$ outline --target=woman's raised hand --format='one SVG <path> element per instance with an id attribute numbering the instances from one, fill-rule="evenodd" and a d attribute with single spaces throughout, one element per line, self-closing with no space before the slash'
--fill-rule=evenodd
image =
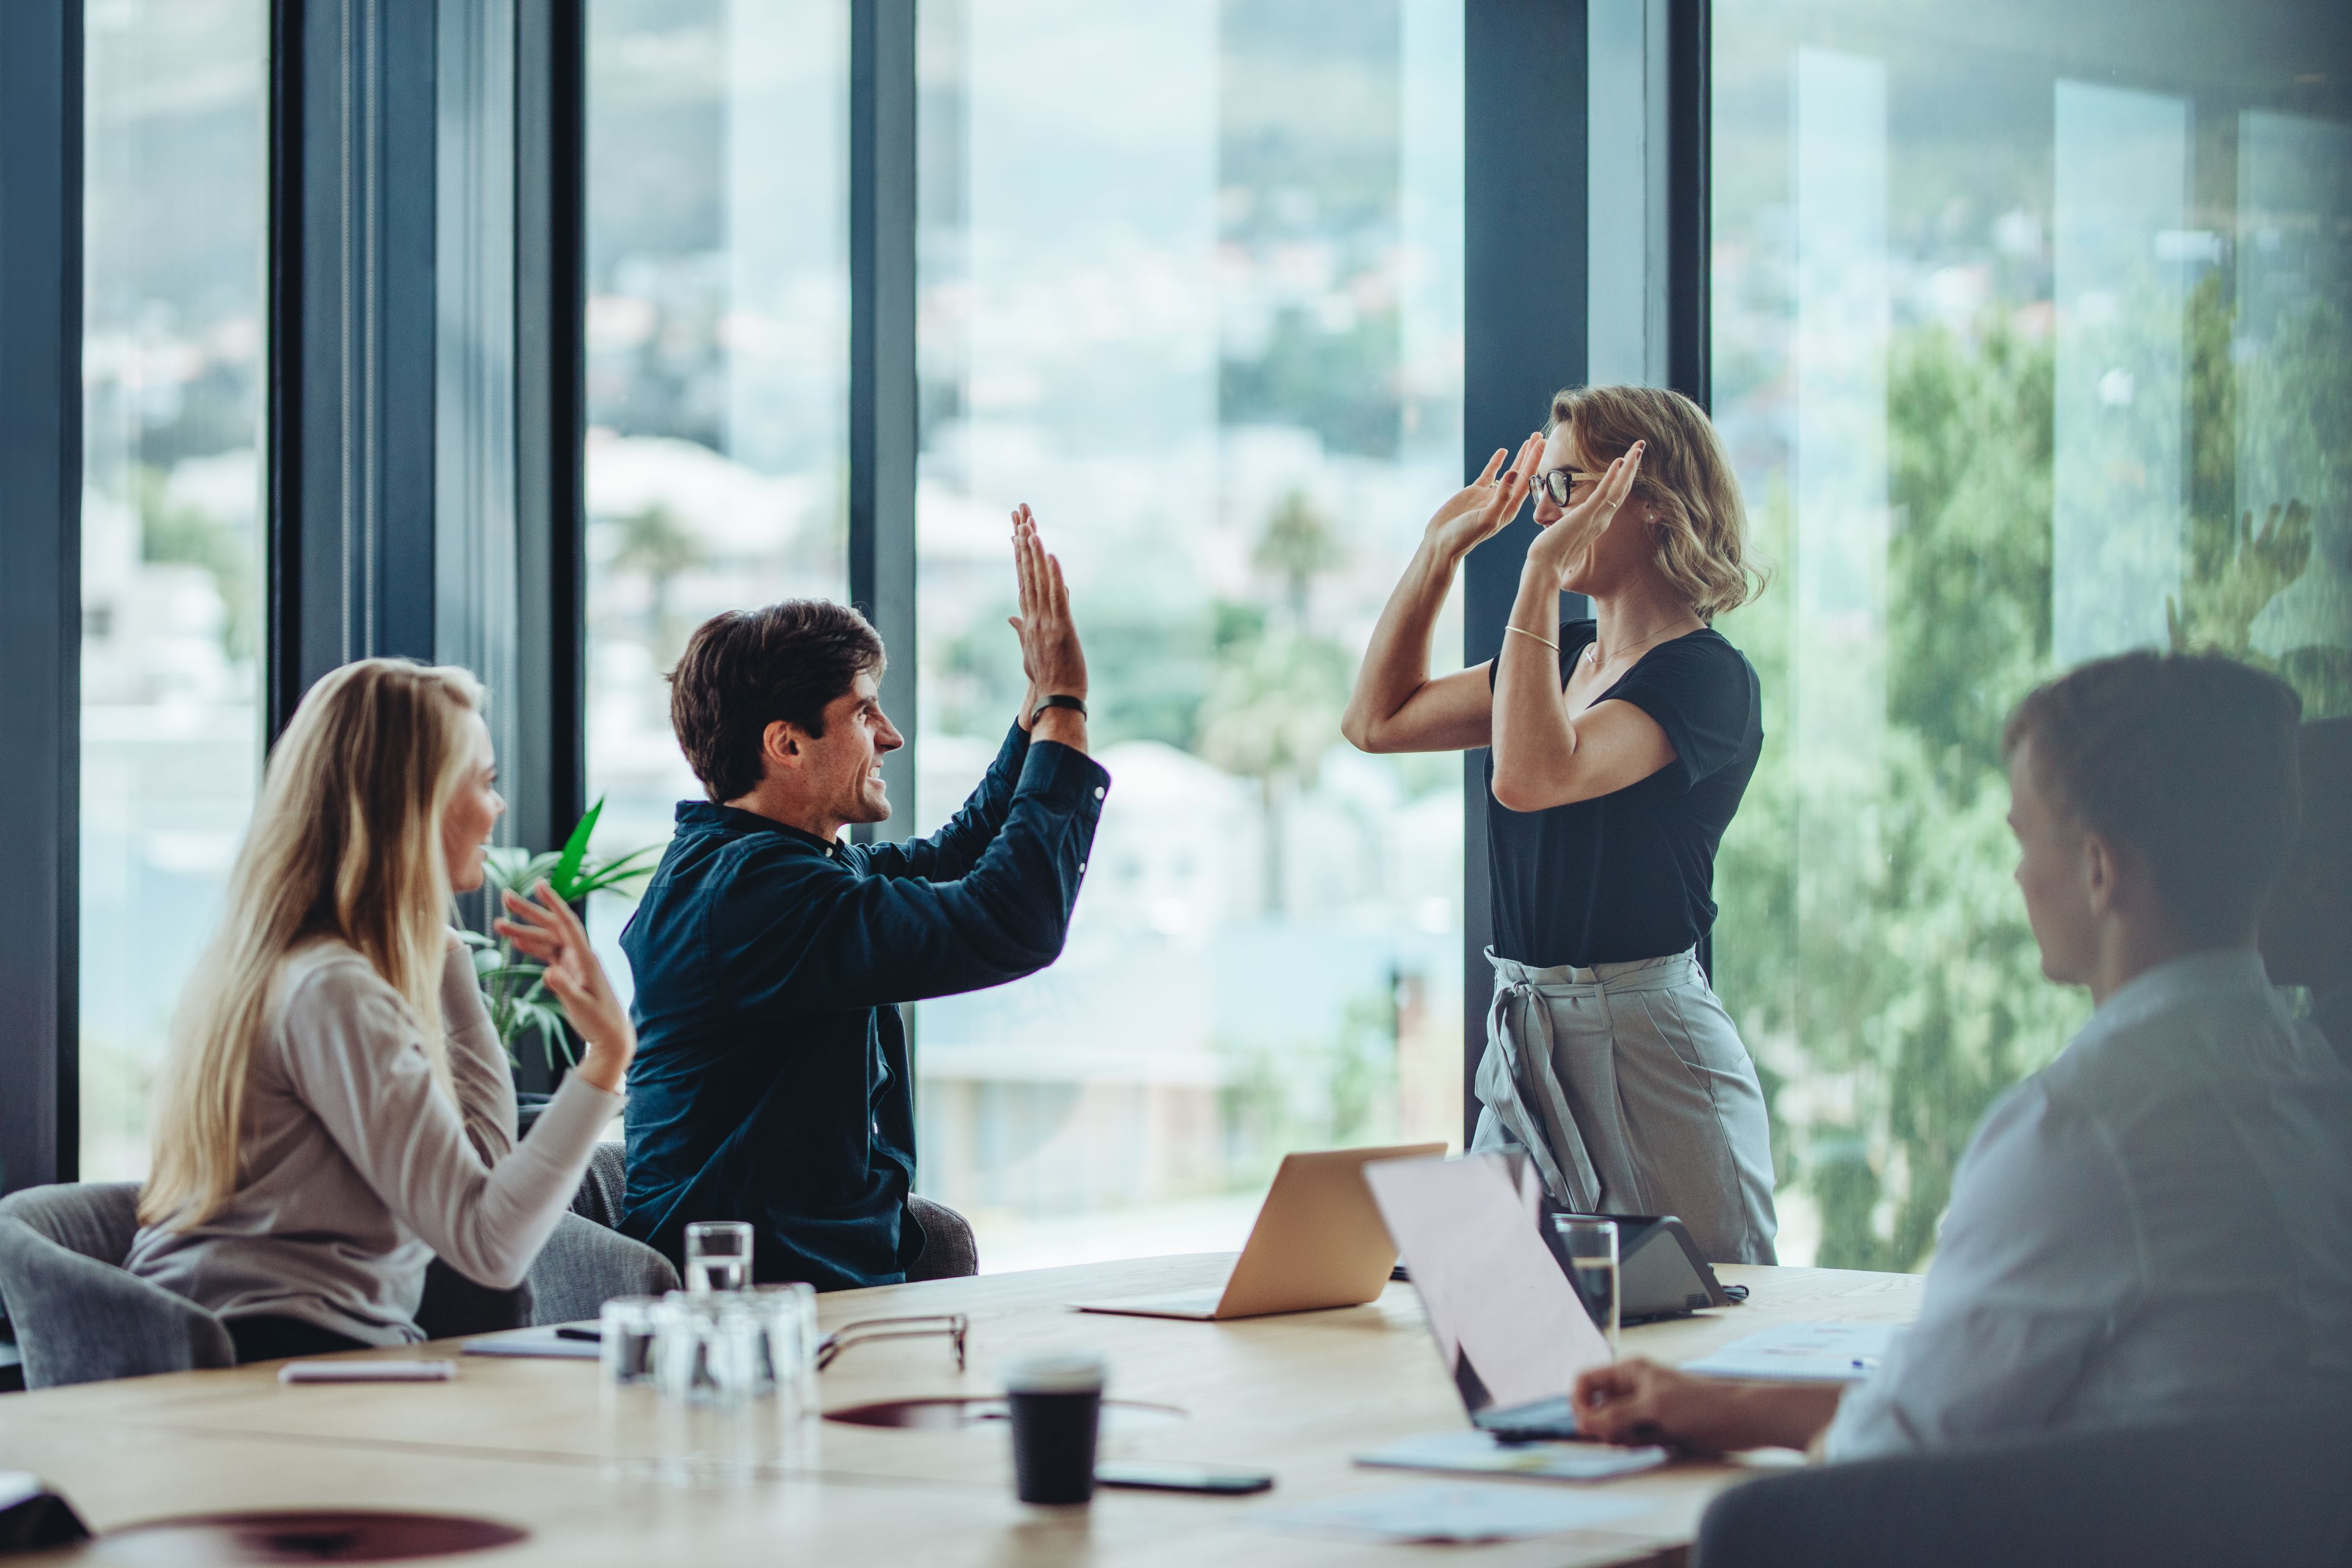
<path id="1" fill-rule="evenodd" d="M 1591 492 L 1557 521 L 1542 530 L 1529 548 L 1522 572 L 1547 577 L 1555 587 L 1564 588 L 1567 576 L 1608 528 L 1627 500 L 1639 470 L 1646 443 L 1639 442 L 1609 466 Z"/>
<path id="2" fill-rule="evenodd" d="M 1476 479 L 1443 503 L 1430 520 L 1425 533 L 1426 542 L 1448 561 L 1457 561 L 1502 529 L 1516 517 L 1533 483 L 1544 444 L 1541 433 L 1530 434 L 1507 469 L 1503 468 L 1506 451 L 1498 447 Z"/>
<path id="3" fill-rule="evenodd" d="M 509 889 L 501 896 L 508 917 L 494 921 L 494 931 L 544 966 L 543 980 L 589 1047 L 573 1070 L 597 1088 L 617 1093 L 635 1047 L 636 1037 L 625 1009 L 618 1003 L 583 924 L 543 879 L 532 888 L 533 899 L 526 900 Z"/>

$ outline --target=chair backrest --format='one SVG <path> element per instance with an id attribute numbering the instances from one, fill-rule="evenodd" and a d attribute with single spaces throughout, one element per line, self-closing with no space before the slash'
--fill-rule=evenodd
<path id="1" fill-rule="evenodd" d="M 625 1204 L 625 1171 L 624 1150 L 620 1143 L 601 1142 L 594 1145 L 571 1205 L 571 1211 L 609 1229 L 619 1229 Z"/>
<path id="2" fill-rule="evenodd" d="M 605 1300 L 623 1295 L 662 1295 L 679 1287 L 679 1276 L 668 1258 L 658 1251 L 574 1212 L 563 1215 L 533 1265 L 527 1279 L 534 1324 L 562 1323 L 597 1317 Z"/>
<path id="3" fill-rule="evenodd" d="M 1939 1452 L 1830 1465 L 1749 1482 L 1718 1495 L 1702 1520 L 1692 1568 L 1853 1568 L 1899 1561 L 1913 1568 L 1997 1564 L 2009 1568 L 2128 1563 L 2135 1568 L 2210 1568 L 2254 1562 L 2286 1568 L 2352 1568 L 2352 1437 L 2340 1413 L 2285 1414 L 2011 1440 Z"/>
<path id="4" fill-rule="evenodd" d="M 974 1276 L 978 1273 L 976 1242 L 967 1219 L 950 1207 L 924 1198 L 910 1196 L 908 1201 L 910 1215 L 924 1232 L 925 1247 L 906 1274 L 908 1281 Z"/>
<path id="5" fill-rule="evenodd" d="M 215 1315 L 154 1284 L 129 1274 L 121 1266 L 136 1231 L 136 1184 L 82 1184 L 28 1188 L 0 1200 L 0 1300 L 18 1344 L 28 1389 L 235 1363 L 235 1350 L 225 1327 Z"/>

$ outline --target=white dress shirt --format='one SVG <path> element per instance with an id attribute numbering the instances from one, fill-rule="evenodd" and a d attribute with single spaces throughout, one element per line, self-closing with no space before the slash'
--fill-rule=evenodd
<path id="1" fill-rule="evenodd" d="M 2352 1075 L 2315 1031 L 2291 1019 L 2251 950 L 2206 952 L 2155 967 L 2115 991 L 2054 1062 L 2010 1091 L 1990 1110 L 1959 1164 L 1916 1324 L 1897 1339 L 1875 1375 L 1847 1392 L 1824 1444 L 1832 1460 L 1922 1449 L 1973 1438 L 2211 1415 L 2297 1403 L 2352 1402 Z"/>

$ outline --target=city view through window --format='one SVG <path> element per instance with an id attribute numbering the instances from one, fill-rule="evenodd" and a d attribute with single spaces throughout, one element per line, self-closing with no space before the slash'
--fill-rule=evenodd
<path id="1" fill-rule="evenodd" d="M 924 1190 L 973 1219 L 987 1268 L 1237 1245 L 1284 1150 L 1460 1134 L 1463 810 L 1458 758 L 1359 756 L 1338 738 L 1337 717 L 1374 615 L 1461 460 L 1463 0 L 1200 0 L 1110 8 L 1066 0 L 929 0 L 919 8 L 918 786 L 891 830 L 935 828 L 981 775 L 1020 695 L 1006 513 L 1027 500 L 1066 567 L 1093 668 L 1094 742 L 1115 778 L 1066 953 L 1041 976 L 915 1011 Z M 2011 873 L 2000 721 L 2031 684 L 2079 659 L 2135 646 L 2220 647 L 2294 682 L 2313 718 L 2352 710 L 2352 124 L 2294 60 L 2326 52 L 2294 4 L 2144 32 L 2126 5 L 1925 11 L 1883 0 L 1721 0 L 1713 11 L 1712 398 L 1775 584 L 1721 626 L 1764 678 L 1766 754 L 1718 863 L 1715 980 L 1764 1070 L 1780 1169 L 1784 1262 L 1922 1268 L 1961 1147 L 1991 1099 L 2060 1048 L 2088 1004 L 2042 982 Z M 260 753 L 267 19 L 258 0 L 91 0 L 86 10 L 79 1174 L 140 1175 L 152 1070 L 251 807 Z M 663 673 L 704 616 L 793 595 L 846 595 L 848 0 L 596 0 L 589 7 L 587 753 L 605 854 L 660 842 L 696 785 L 669 735 Z M 620 984 L 622 900 L 599 897 L 590 923 Z"/>
<path id="2" fill-rule="evenodd" d="M 997 991 L 923 1005 L 916 1020 L 924 1190 L 972 1217 L 987 1268 L 1240 1244 L 1260 1185 L 1284 1149 L 1459 1133 L 1461 838 L 1458 760 L 1359 757 L 1336 731 L 1355 655 L 1433 505 L 1460 483 L 1461 31 L 1460 0 L 1202 0 L 1143 8 L 1027 1 L 920 9 L 919 786 L 890 831 L 935 828 L 979 779 L 1020 699 L 1006 514 L 1026 500 L 1065 563 L 1093 669 L 1094 743 L 1116 779 L 1067 952 L 1050 973 Z M 656 5 L 601 0 L 590 9 L 589 789 L 607 800 L 598 847 L 617 852 L 666 837 L 675 802 L 698 794 L 668 731 L 662 675 L 696 622 L 719 608 L 845 590 L 845 6 L 835 3 Z M 609 964 L 625 904 L 593 910 Z"/>
<path id="3" fill-rule="evenodd" d="M 2137 5 L 1911 7 L 1871 0 L 1723 0 L 1714 7 L 1713 407 L 1779 583 L 1722 626 L 1764 676 L 1766 753 L 1719 861 L 1716 982 L 1766 1073 L 1780 1172 L 1783 1261 L 1899 1270 L 1925 1266 L 1959 1152 L 1992 1097 L 2053 1055 L 2089 1010 L 2086 997 L 2044 984 L 2014 883 L 1999 728 L 2033 683 L 2079 660 L 2135 647 L 2216 647 L 2287 678 L 2314 719 L 2352 711 L 2352 126 L 2320 114 L 2318 13 L 2289 4 L 2171 11 L 2159 27 Z"/>
<path id="4" fill-rule="evenodd" d="M 84 256 L 79 1060 L 80 1176 L 105 1181 L 145 1174 L 148 1093 L 180 988 L 216 915 L 228 869 L 250 811 L 261 761 L 260 667 L 263 601 L 261 532 L 268 19 L 260 0 L 92 0 L 85 16 Z"/>

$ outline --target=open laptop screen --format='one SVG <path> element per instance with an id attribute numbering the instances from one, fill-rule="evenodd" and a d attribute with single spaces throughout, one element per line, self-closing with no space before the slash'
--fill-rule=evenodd
<path id="1" fill-rule="evenodd" d="M 1569 1396 L 1579 1373 L 1609 1361 L 1608 1345 L 1540 1237 L 1540 1186 L 1523 1163 L 1491 1152 L 1452 1160 L 1395 1160 L 1368 1164 L 1363 1173 L 1422 1300 L 1442 1357 L 1473 1416 L 1490 1406 L 1507 1409 Z"/>

